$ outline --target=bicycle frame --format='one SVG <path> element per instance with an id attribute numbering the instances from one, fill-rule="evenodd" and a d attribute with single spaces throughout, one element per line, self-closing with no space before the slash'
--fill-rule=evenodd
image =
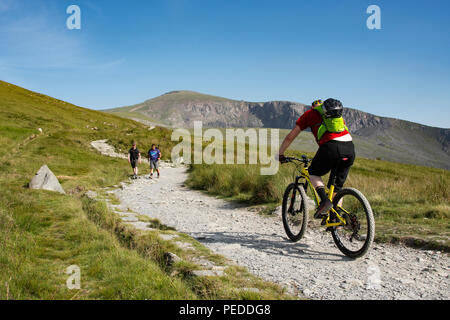
<path id="1" fill-rule="evenodd" d="M 349 188 L 343 189 L 335 193 L 338 181 L 336 173 L 340 167 L 341 163 L 340 160 L 331 174 L 327 187 L 325 188 L 326 202 L 331 201 L 333 204 L 326 214 L 321 214 L 321 226 L 325 227 L 327 232 L 330 231 L 334 241 L 339 250 L 349 257 L 354 258 L 358 258 L 366 254 L 374 239 L 375 231 L 375 223 L 371 207 L 364 195 L 355 188 Z M 286 189 L 283 196 L 282 213 L 282 220 L 284 228 L 289 239 L 294 242 L 298 241 L 303 237 L 306 230 L 308 219 L 308 186 L 316 204 L 319 205 L 322 200 L 312 184 L 309 169 L 310 164 L 314 160 L 309 159 L 307 155 L 302 155 L 301 158 L 280 156 L 280 163 L 290 163 L 294 162 L 297 165 L 293 175 L 294 181 Z M 361 212 L 361 208 L 365 216 L 364 221 L 367 221 L 367 229 L 364 225 L 361 229 L 360 219 L 357 215 Z M 357 242 L 356 245 L 363 244 L 359 249 L 355 250 L 352 245 L 350 248 L 345 242 L 349 240 L 351 244 L 355 238 Z M 289 222 L 294 218 L 294 225 L 298 227 L 302 221 L 300 230 L 293 232 Z M 296 193 L 300 193 L 300 207 L 294 210 L 294 204 L 298 204 Z M 350 210 L 343 209 L 344 205 Z M 341 231 L 337 229 L 343 227 Z M 360 235 L 360 231 L 365 232 Z"/>
<path id="2" fill-rule="evenodd" d="M 299 185 L 299 180 L 304 178 L 311 191 L 314 196 L 314 200 L 317 206 L 318 206 L 320 202 L 319 200 L 319 196 L 316 190 L 313 186 L 311 182 L 309 172 L 307 168 L 303 166 L 301 171 L 301 175 L 296 177 L 296 184 Z M 330 221 L 330 213 L 327 217 L 325 223 L 325 228 L 332 227 L 342 226 L 347 224 L 346 220 L 333 208 L 329 211 L 333 212 L 340 222 L 336 222 L 332 223 Z M 335 187 L 333 183 L 327 191 L 330 202 L 333 202 L 333 198 Z M 340 206 L 338 206 L 339 209 L 348 214 L 346 210 Z"/>

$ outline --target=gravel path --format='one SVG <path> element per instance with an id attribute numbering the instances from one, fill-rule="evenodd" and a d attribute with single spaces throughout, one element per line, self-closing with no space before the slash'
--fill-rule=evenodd
<path id="1" fill-rule="evenodd" d="M 144 176 L 114 191 L 122 206 L 138 213 L 159 219 L 163 224 L 174 227 L 179 231 L 191 235 L 213 251 L 226 257 L 266 280 L 278 283 L 288 288 L 289 292 L 316 299 L 450 299 L 449 256 L 438 251 L 428 251 L 418 250 L 399 245 L 375 244 L 366 256 L 357 260 L 352 260 L 344 256 L 335 246 L 330 234 L 317 228 L 309 228 L 304 238 L 298 243 L 291 243 L 286 238 L 280 216 L 265 217 L 226 201 L 208 196 L 200 192 L 187 189 L 183 184 L 187 177 L 186 167 L 173 168 L 168 166 L 162 168 L 162 178 L 151 180 Z"/>

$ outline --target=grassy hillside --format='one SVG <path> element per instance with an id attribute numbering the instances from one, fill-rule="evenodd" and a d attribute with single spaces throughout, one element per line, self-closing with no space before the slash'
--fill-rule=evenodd
<path id="1" fill-rule="evenodd" d="M 172 146 L 169 130 L 158 127 L 151 131 L 142 124 L 111 115 L 82 108 L 0 81 L 0 147 L 2 151 L 0 169 L 0 299 L 187 299 L 210 298 L 232 299 L 237 298 L 282 298 L 283 294 L 278 287 L 259 282 L 257 286 L 263 288 L 260 294 L 242 294 L 232 289 L 250 277 L 240 269 L 239 276 L 216 280 L 194 280 L 178 275 L 172 275 L 160 258 L 167 246 L 158 236 L 137 233 L 126 226 L 101 203 L 91 201 L 82 196 L 86 190 L 98 190 L 115 185 L 127 179 L 130 169 L 126 161 L 102 156 L 90 147 L 90 141 L 108 138 L 117 149 L 124 151 L 128 149 L 132 139 L 137 141 L 141 149 L 146 150 L 153 143 L 160 144 L 163 154 L 167 156 Z M 59 179 L 68 195 L 63 195 L 45 191 L 29 190 L 26 185 L 43 164 L 47 164 Z M 63 270 L 74 264 L 81 267 L 81 290 L 69 291 L 66 287 L 67 276 Z M 43 134 L 39 133 L 38 128 L 42 128 Z"/>
<path id="2" fill-rule="evenodd" d="M 113 112 L 109 112 L 115 115 L 126 119 L 130 119 L 136 121 L 149 125 L 154 126 L 168 127 L 168 124 L 161 121 L 162 120 L 157 120 L 152 118 L 136 112 L 122 111 L 117 111 Z"/>
<path id="3" fill-rule="evenodd" d="M 0 81 L 0 147 L 2 151 L 0 170 L 0 275 L 1 288 L 0 299 L 70 299 L 76 294 L 65 287 L 66 276 L 63 272 L 69 265 L 76 264 L 85 270 L 82 275 L 83 290 L 75 298 L 105 298 L 109 299 L 124 298 L 191 298 L 195 296 L 191 290 L 181 282 L 169 278 L 159 267 L 156 262 L 140 257 L 137 253 L 122 247 L 112 234 L 90 221 L 84 210 L 80 195 L 84 190 L 113 185 L 127 178 L 128 168 L 122 161 L 108 159 L 90 150 L 89 141 L 108 137 L 124 150 L 133 138 L 148 145 L 152 141 L 166 145 L 168 132 L 159 128 L 150 136 L 145 127 L 131 121 L 77 107 Z M 59 178 L 68 195 L 60 195 L 49 192 L 29 190 L 26 185 L 42 164 L 47 164 Z M 39 134 L 37 128 L 43 128 L 43 134 Z"/>

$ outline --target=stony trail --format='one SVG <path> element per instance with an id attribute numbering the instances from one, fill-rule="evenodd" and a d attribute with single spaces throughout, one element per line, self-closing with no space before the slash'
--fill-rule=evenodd
<path id="1" fill-rule="evenodd" d="M 147 175 L 123 184 L 122 189 L 113 190 L 123 208 L 128 208 L 137 213 L 159 219 L 162 223 L 192 236 L 216 253 L 224 256 L 266 280 L 281 284 L 291 293 L 315 299 L 450 299 L 449 256 L 438 251 L 426 251 L 414 249 L 400 245 L 382 244 L 375 243 L 367 255 L 361 259 L 353 260 L 346 257 L 336 248 L 330 234 L 316 227 L 310 227 L 302 240 L 298 243 L 289 242 L 285 235 L 280 216 L 266 217 L 224 200 L 215 198 L 183 186 L 187 176 L 187 168 L 181 167 L 162 166 L 162 178 L 150 180 Z"/>

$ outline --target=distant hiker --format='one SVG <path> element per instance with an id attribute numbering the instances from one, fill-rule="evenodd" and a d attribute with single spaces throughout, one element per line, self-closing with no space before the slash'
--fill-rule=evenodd
<path id="1" fill-rule="evenodd" d="M 129 151 L 128 156 L 128 161 L 131 165 L 132 166 L 134 175 L 133 175 L 132 179 L 137 179 L 138 172 L 138 168 L 137 165 L 141 163 L 141 155 L 136 143 L 133 143 L 132 147 Z"/>
<path id="2" fill-rule="evenodd" d="M 320 204 L 314 216 L 317 219 L 323 218 L 326 214 L 333 206 L 332 202 L 328 199 L 325 191 L 325 187 L 321 177 L 322 176 L 333 170 L 337 178 L 335 192 L 339 191 L 343 186 L 347 178 L 350 168 L 353 164 L 355 157 L 354 145 L 351 136 L 343 118 L 343 106 L 340 101 L 333 99 L 328 99 L 323 104 L 321 100 L 314 101 L 311 109 L 307 111 L 297 120 L 295 128 L 287 135 L 280 148 L 279 153 L 280 162 L 284 162 L 284 153 L 301 131 L 310 128 L 319 146 L 319 148 L 308 170 L 310 175 L 311 182 L 315 188 L 321 200 Z M 327 186 L 330 187 L 330 181 Z"/>
<path id="3" fill-rule="evenodd" d="M 155 144 L 152 144 L 151 148 L 148 152 L 148 157 L 150 164 L 150 179 L 154 178 L 153 177 L 153 170 L 156 170 L 158 175 L 158 179 L 160 176 L 159 161 L 161 158 L 161 153 L 159 149 L 157 148 Z"/>

